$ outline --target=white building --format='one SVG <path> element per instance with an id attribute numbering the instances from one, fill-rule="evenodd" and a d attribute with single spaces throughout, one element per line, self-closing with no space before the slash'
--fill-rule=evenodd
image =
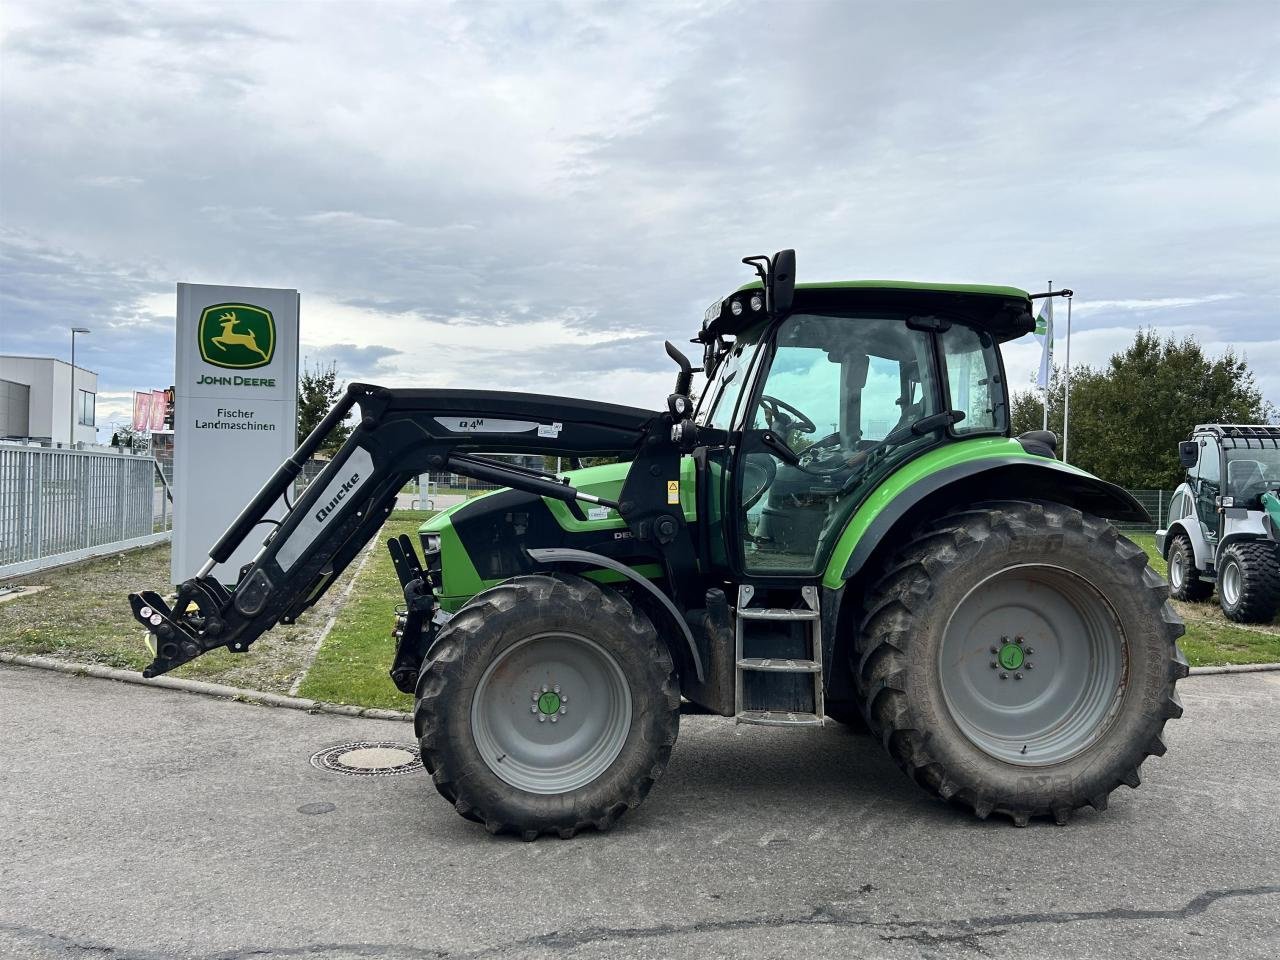
<path id="1" fill-rule="evenodd" d="M 0 355 L 0 439 L 34 439 L 65 446 L 70 438 L 75 443 L 93 444 L 96 440 L 96 398 L 99 376 L 94 372 L 78 367 L 73 370 L 69 363 L 58 359 Z"/>

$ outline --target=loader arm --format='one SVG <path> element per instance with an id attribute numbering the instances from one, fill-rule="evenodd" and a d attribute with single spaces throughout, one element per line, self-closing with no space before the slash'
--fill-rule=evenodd
<path id="1" fill-rule="evenodd" d="M 181 583 L 172 608 L 154 591 L 129 594 L 133 614 L 154 636 L 155 657 L 143 676 L 155 677 L 220 646 L 241 653 L 276 623 L 290 623 L 317 601 L 383 524 L 406 481 L 427 471 L 447 471 L 566 501 L 575 511 L 579 501 L 616 507 L 637 540 L 650 540 L 667 567 L 668 583 L 678 584 L 697 559 L 681 511 L 667 506 L 664 480 L 678 476 L 680 448 L 672 437 L 676 414 L 603 403 L 531 394 L 427 389 L 390 389 L 356 382 L 291 456 L 277 470 L 211 549 L 209 559 L 193 579 Z M 484 458 L 484 452 L 584 456 L 619 455 L 633 458 L 618 504 L 577 490 L 555 475 Z M 323 440 L 359 406 L 358 424 L 332 460 L 278 523 L 264 518 L 283 498 Z M 233 588 L 226 587 L 213 572 L 263 523 L 274 524 L 254 559 L 240 571 Z"/>

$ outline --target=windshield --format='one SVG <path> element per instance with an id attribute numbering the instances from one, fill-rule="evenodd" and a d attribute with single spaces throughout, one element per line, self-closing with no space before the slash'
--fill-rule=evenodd
<path id="1" fill-rule="evenodd" d="M 1276 489 L 1280 484 L 1280 447 L 1255 448 L 1230 448 L 1226 449 L 1227 471 L 1226 495 L 1250 501 L 1257 499 L 1268 489 Z"/>
<path id="2" fill-rule="evenodd" d="M 732 416 L 747 379 L 751 358 L 757 343 L 739 340 L 724 357 L 717 369 L 714 381 L 708 384 L 704 394 L 707 399 L 696 421 L 702 426 L 728 430 Z"/>

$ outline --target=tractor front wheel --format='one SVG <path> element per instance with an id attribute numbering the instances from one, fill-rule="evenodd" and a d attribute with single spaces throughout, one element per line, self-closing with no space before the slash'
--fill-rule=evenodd
<path id="1" fill-rule="evenodd" d="M 1165 720 L 1182 715 L 1174 688 L 1188 667 L 1175 642 L 1185 629 L 1167 601 L 1168 586 L 1149 566 L 1144 551 L 1123 537 L 1107 522 L 1058 503 L 1013 501 L 979 504 L 939 518 L 918 531 L 869 591 L 859 637 L 855 675 L 872 729 L 902 769 L 928 791 L 970 807 L 981 819 L 1000 812 L 1022 827 L 1034 816 L 1051 815 L 1061 824 L 1083 804 L 1103 810 L 1109 794 L 1121 784 L 1140 785 L 1138 769 L 1147 756 L 1166 752 L 1160 736 Z"/>
<path id="2" fill-rule="evenodd" d="M 1167 560 L 1170 595 L 1176 599 L 1188 602 L 1198 602 L 1206 600 L 1213 594 L 1213 583 L 1201 580 L 1197 574 L 1193 547 L 1189 538 L 1184 534 L 1178 534 L 1173 539 L 1169 547 Z"/>
<path id="3" fill-rule="evenodd" d="M 514 832 L 530 840 L 547 831 L 566 838 L 585 828 L 608 829 L 622 815 L 640 804 L 664 769 L 678 732 L 680 697 L 673 661 L 648 618 L 617 593 L 575 576 L 554 574 L 516 577 L 476 596 L 442 630 L 418 679 L 414 716 L 423 762 L 439 793 L 464 817 L 483 823 L 491 833 Z"/>

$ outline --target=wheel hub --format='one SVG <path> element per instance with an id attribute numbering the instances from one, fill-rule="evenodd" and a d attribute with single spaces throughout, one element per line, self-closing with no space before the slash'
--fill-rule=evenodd
<path id="1" fill-rule="evenodd" d="M 471 713 L 472 731 L 478 752 L 491 771 L 507 783 L 531 793 L 558 794 L 575 790 L 601 775 L 620 753 L 631 725 L 632 703 L 627 679 L 618 661 L 599 644 L 581 635 L 556 631 L 528 637 L 499 653 L 483 674 L 473 696 Z"/>
<path id="2" fill-rule="evenodd" d="M 1049 765 L 1070 758 L 1092 743 L 1108 725 L 1124 688 L 1126 646 L 1123 634 L 1106 598 L 1087 580 L 1060 567 L 1027 564 L 999 571 L 974 587 L 951 615 L 940 649 L 941 688 L 955 723 L 971 742 L 994 758 L 1021 765 Z"/>

